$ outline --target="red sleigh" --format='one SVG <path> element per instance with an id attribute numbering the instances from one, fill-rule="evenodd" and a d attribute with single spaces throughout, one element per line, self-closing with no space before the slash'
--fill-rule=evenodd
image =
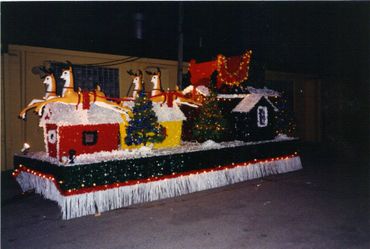
<path id="1" fill-rule="evenodd" d="M 191 83 L 195 86 L 204 85 L 208 87 L 212 73 L 216 70 L 218 71 L 216 88 L 220 88 L 223 84 L 230 85 L 238 85 L 242 82 L 247 80 L 248 78 L 250 62 L 252 51 L 250 50 L 240 56 L 226 57 L 222 55 L 218 55 L 216 60 L 206 62 L 198 63 L 194 60 L 190 61 L 189 69 L 191 76 Z"/>

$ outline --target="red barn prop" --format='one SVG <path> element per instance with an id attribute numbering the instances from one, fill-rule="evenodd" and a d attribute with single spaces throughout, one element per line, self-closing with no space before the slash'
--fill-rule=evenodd
<path id="1" fill-rule="evenodd" d="M 227 58 L 222 55 L 218 55 L 216 60 L 206 62 L 198 63 L 194 60 L 190 61 L 189 69 L 191 76 L 191 83 L 196 86 L 203 85 L 208 86 L 209 84 L 212 73 L 216 70 L 218 71 L 217 82 L 217 88 L 220 88 L 223 84 L 232 85 L 238 85 L 242 82 L 247 80 L 248 78 L 250 62 L 252 51 L 248 51 L 240 56 L 229 57 Z"/>
<path id="2" fill-rule="evenodd" d="M 40 126 L 44 128 L 45 143 L 46 149 L 50 157 L 56 158 L 61 161 L 69 160 L 73 160 L 71 157 L 82 154 L 89 154 L 102 151 L 110 151 L 118 149 L 119 143 L 119 124 L 123 122 L 122 116 L 118 113 L 109 110 L 96 105 L 92 104 L 89 109 L 84 109 L 81 103 L 79 106 L 57 103 L 52 103 L 47 106 L 43 115 L 40 121 Z"/>

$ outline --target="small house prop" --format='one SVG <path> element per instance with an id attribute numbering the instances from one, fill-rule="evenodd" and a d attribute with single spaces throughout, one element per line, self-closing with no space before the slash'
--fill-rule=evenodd
<path id="1" fill-rule="evenodd" d="M 119 143 L 119 125 L 125 121 L 123 115 L 105 108 L 92 104 L 89 109 L 83 109 L 81 104 L 77 106 L 60 103 L 50 103 L 45 108 L 39 124 L 44 130 L 44 135 L 46 150 L 50 157 L 56 158 L 61 161 L 73 155 L 87 154 L 91 154 L 96 152 L 117 150 Z"/>
<path id="2" fill-rule="evenodd" d="M 240 102 L 232 111 L 235 121 L 235 135 L 237 139 L 244 141 L 255 141 L 266 140 L 271 139 L 275 137 L 274 127 L 274 115 L 278 110 L 270 100 L 265 95 L 261 94 L 247 94 Z"/>

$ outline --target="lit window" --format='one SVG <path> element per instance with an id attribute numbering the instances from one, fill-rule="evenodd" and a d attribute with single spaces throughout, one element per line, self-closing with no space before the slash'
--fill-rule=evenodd
<path id="1" fill-rule="evenodd" d="M 267 107 L 263 106 L 259 106 L 257 109 L 257 126 L 260 127 L 266 127 L 268 124 L 268 112 Z"/>

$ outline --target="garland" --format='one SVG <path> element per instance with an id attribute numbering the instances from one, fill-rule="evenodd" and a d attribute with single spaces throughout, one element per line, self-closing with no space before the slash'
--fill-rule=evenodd
<path id="1" fill-rule="evenodd" d="M 58 184 L 62 193 L 70 193 L 75 192 L 81 189 L 88 188 L 111 186 L 115 184 L 126 184 L 135 181 L 139 182 L 159 177 L 182 174 L 186 172 L 207 170 L 216 168 L 219 166 L 236 164 L 256 160 L 262 160 L 279 157 L 283 155 L 293 155 L 297 150 L 297 141 L 283 141 L 285 142 L 264 143 L 253 145 L 247 145 L 230 148 L 225 148 L 168 155 L 124 160 L 108 161 L 90 164 L 63 167 L 47 162 L 23 156 L 14 156 L 15 173 L 25 168 L 47 177 L 52 177 Z"/>
<path id="2" fill-rule="evenodd" d="M 119 185 L 109 188 L 109 186 L 96 188 L 89 192 L 82 192 L 69 195 L 62 195 L 55 182 L 55 179 L 38 174 L 21 170 L 16 173 L 16 179 L 21 186 L 23 191 L 34 189 L 36 193 L 43 195 L 46 198 L 57 202 L 61 209 L 63 219 L 69 219 L 106 211 L 132 205 L 138 203 L 142 203 L 181 195 L 213 188 L 270 175 L 288 172 L 298 170 L 302 168 L 299 156 L 295 155 L 290 156 L 274 158 L 263 160 L 255 160 L 248 162 L 237 164 L 233 164 L 215 169 L 200 171 L 189 172 L 186 174 L 176 175 L 150 181 L 139 181 L 130 185 Z"/>
<path id="3" fill-rule="evenodd" d="M 244 81 L 248 79 L 249 70 L 249 66 L 252 52 L 251 50 L 248 51 L 242 55 L 239 65 L 236 70 L 232 71 L 231 70 L 228 65 L 230 63 L 235 63 L 235 61 L 231 61 L 237 59 L 234 57 L 228 59 L 224 56 L 220 54 L 217 58 L 217 69 L 219 73 L 218 76 L 218 81 L 220 81 L 225 84 L 230 85 L 237 85 L 237 86 Z"/>
<path id="4" fill-rule="evenodd" d="M 59 191 L 61 195 L 66 196 L 88 193 L 98 191 L 111 189 L 119 187 L 128 186 L 139 184 L 147 183 L 180 177 L 196 175 L 200 174 L 220 171 L 249 166 L 255 164 L 264 164 L 277 161 L 286 160 L 297 157 L 298 159 L 298 153 L 294 153 L 294 154 L 272 158 L 258 160 L 256 159 L 250 161 L 238 163 L 234 163 L 227 165 L 222 166 L 220 165 L 216 167 L 212 168 L 208 168 L 200 170 L 192 170 L 184 172 L 178 173 L 173 172 L 172 174 L 163 176 L 155 176 L 144 179 L 133 180 L 129 180 L 124 182 L 108 184 L 97 186 L 94 184 L 90 187 L 86 187 L 82 183 L 82 188 L 78 189 L 70 189 L 65 191 L 60 187 L 63 182 L 61 181 L 57 182 L 53 175 L 40 172 L 40 171 L 30 169 L 22 165 L 11 174 L 16 178 L 23 172 L 46 179 L 52 182 Z"/>

